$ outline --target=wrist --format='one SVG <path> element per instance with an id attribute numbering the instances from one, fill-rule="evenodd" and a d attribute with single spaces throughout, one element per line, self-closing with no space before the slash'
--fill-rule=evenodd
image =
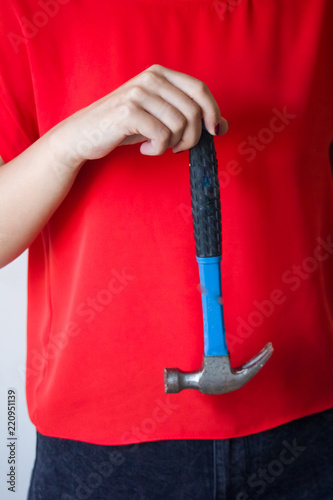
<path id="1" fill-rule="evenodd" d="M 75 134 L 66 119 L 59 123 L 51 129 L 43 136 L 40 138 L 45 142 L 47 149 L 55 163 L 57 163 L 60 168 L 74 172 L 78 172 L 86 160 L 78 149 L 75 139 Z"/>

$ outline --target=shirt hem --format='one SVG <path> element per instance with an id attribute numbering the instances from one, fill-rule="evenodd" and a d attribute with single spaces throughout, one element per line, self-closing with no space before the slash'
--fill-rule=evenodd
<path id="1" fill-rule="evenodd" d="M 102 439 L 95 440 L 88 438 L 70 437 L 65 433 L 61 433 L 51 432 L 42 426 L 35 426 L 37 432 L 45 436 L 76 441 L 105 446 L 117 446 L 122 445 L 126 446 L 146 442 L 152 442 L 170 440 L 185 440 L 189 439 L 204 440 L 227 439 L 239 438 L 264 432 L 296 420 L 311 416 L 333 408 L 333 402 L 318 406 L 316 409 L 309 410 L 305 412 L 296 412 L 291 416 L 278 418 L 274 421 L 270 423 L 266 423 L 256 428 L 251 427 L 247 429 L 231 432 L 215 432 L 210 434 L 200 435 L 200 432 L 196 433 L 191 432 L 186 433 L 181 436 L 177 433 L 156 434 L 155 437 L 151 436 L 147 436 L 147 439 L 142 440 L 128 439 L 125 444 L 120 438 Z M 125 430 L 122 434 L 126 434 Z"/>

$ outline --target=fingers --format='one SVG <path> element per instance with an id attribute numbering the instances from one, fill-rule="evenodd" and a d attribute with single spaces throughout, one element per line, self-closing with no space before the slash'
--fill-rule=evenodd
<path id="1" fill-rule="evenodd" d="M 179 105 L 181 102 L 181 96 L 178 96 L 178 103 L 175 105 L 177 89 L 168 92 L 165 85 L 159 95 L 153 92 L 151 88 L 147 89 L 137 85 L 130 89 L 127 98 L 128 104 L 132 103 L 137 109 L 142 109 L 148 114 L 155 117 L 158 121 L 149 120 L 149 124 L 155 128 L 150 130 L 145 128 L 147 124 L 143 124 L 146 133 L 149 133 L 148 137 L 155 132 L 156 127 L 163 131 L 161 139 L 164 143 L 164 136 L 167 132 L 162 125 L 168 130 L 169 140 L 167 148 L 175 146 L 182 139 L 187 123 L 187 118 L 183 113 L 186 106 L 184 102 L 182 111 L 179 110 Z M 145 115 L 140 114 L 141 118 L 143 122 L 150 118 Z M 139 132 L 144 135 L 142 125 Z M 167 82 L 167 86 L 173 86 Z M 198 109 L 199 114 L 200 116 L 200 109 Z"/>
<path id="2" fill-rule="evenodd" d="M 170 147 L 175 152 L 187 150 L 194 146 L 200 139 L 203 118 L 207 130 L 213 135 L 219 135 L 226 132 L 228 128 L 227 122 L 222 118 L 218 105 L 206 84 L 194 77 L 158 65 L 154 65 L 137 75 L 109 94 L 69 117 L 66 122 L 71 131 L 69 137 L 77 156 L 83 160 L 101 158 L 108 154 L 115 148 L 122 145 L 141 143 L 140 150 L 142 154 L 153 155 L 161 155 Z"/>
<path id="3" fill-rule="evenodd" d="M 221 134 L 227 131 L 229 125 L 221 116 L 219 108 L 207 86 L 199 80 L 188 75 L 170 70 L 158 65 L 154 65 L 138 75 L 123 86 L 128 88 L 125 105 L 134 107 L 132 117 L 136 113 L 136 119 L 131 121 L 131 134 L 143 135 L 150 139 L 141 146 L 141 153 L 146 154 L 162 154 L 167 148 L 172 147 L 174 152 L 179 152 L 193 147 L 199 140 L 201 133 L 201 118 L 203 117 L 207 128 L 212 135 Z M 138 114 L 142 121 L 138 122 Z M 153 121 L 150 116 L 158 119 Z"/>
<path id="4" fill-rule="evenodd" d="M 162 155 L 170 145 L 177 141 L 177 137 L 180 136 L 183 126 L 181 125 L 178 131 L 172 133 L 169 127 L 165 125 L 157 118 L 138 105 L 128 104 L 126 106 L 128 110 L 127 113 L 131 116 L 130 121 L 130 126 L 128 133 L 132 136 L 137 136 L 138 138 L 136 142 L 141 142 L 140 138 L 144 137 L 149 139 L 147 141 L 142 143 L 140 147 L 141 154 L 152 155 Z M 126 140 L 121 143 L 125 144 L 133 141 Z M 173 112 L 169 115 L 172 116 Z M 134 105 L 135 111 L 133 108 Z"/>
<path id="5" fill-rule="evenodd" d="M 217 126 L 220 125 L 220 133 L 225 133 L 228 128 L 228 123 L 221 115 L 219 107 L 208 87 L 205 83 L 198 79 L 189 75 L 175 71 L 160 65 L 155 64 L 146 70 L 147 74 L 149 72 L 162 76 L 172 84 L 172 85 L 180 90 L 189 97 L 200 107 L 206 128 L 212 135 L 217 135 Z"/>
<path id="6" fill-rule="evenodd" d="M 153 115 L 169 128 L 172 133 L 168 147 L 173 148 L 173 152 L 177 152 L 188 149 L 198 142 L 201 134 L 201 125 L 202 111 L 199 105 L 185 93 L 173 85 L 168 80 L 162 79 L 161 83 L 155 90 L 159 95 L 160 102 L 158 107 L 156 101 L 156 107 L 154 100 L 148 100 L 145 104 L 145 110 Z"/>

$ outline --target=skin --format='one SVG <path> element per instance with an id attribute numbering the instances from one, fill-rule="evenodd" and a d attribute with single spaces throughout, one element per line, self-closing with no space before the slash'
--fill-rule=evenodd
<path id="1" fill-rule="evenodd" d="M 22 253 L 31 244 L 69 192 L 77 175 L 85 161 L 104 157 L 117 147 L 141 142 L 140 152 L 145 155 L 162 155 L 169 147 L 175 152 L 185 151 L 197 144 L 201 133 L 201 118 L 210 134 L 215 135 L 215 128 L 219 123 L 221 135 L 229 129 L 226 120 L 222 118 L 217 103 L 205 83 L 189 75 L 155 64 L 134 77 L 112 92 L 75 113 L 59 123 L 42 136 L 16 158 L 5 164 L 1 159 L 0 178 L 0 268 L 8 264 Z"/>

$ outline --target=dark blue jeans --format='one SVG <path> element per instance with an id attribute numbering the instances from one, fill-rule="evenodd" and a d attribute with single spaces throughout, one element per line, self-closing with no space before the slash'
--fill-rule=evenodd
<path id="1" fill-rule="evenodd" d="M 264 432 L 244 437 L 224 440 L 177 440 L 150 442 L 137 445 L 104 446 L 63 439 L 45 437 L 37 432 L 37 449 L 35 465 L 32 475 L 28 500 L 225 500 L 333 500 L 333 409 L 303 418 Z"/>

